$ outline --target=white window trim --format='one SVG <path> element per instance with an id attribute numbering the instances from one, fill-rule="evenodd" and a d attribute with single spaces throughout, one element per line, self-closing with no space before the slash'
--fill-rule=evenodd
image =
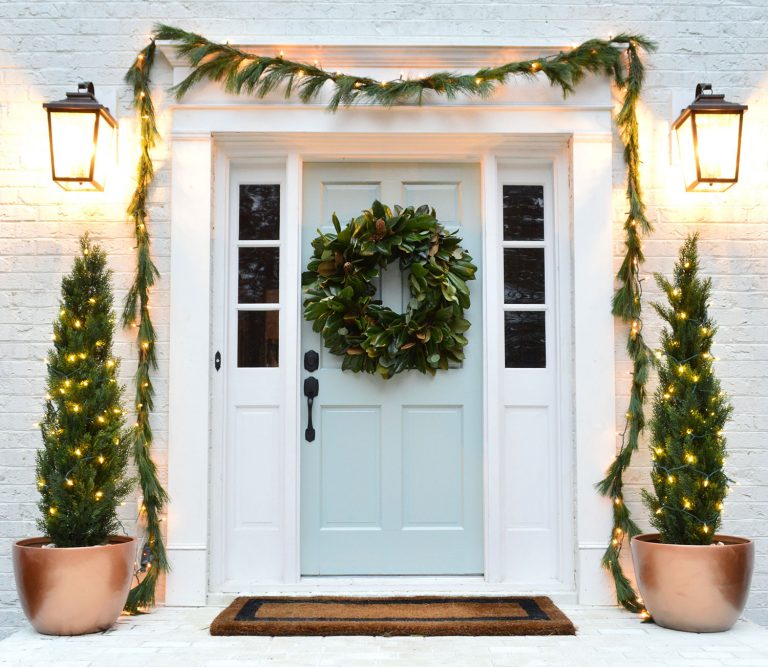
<path id="1" fill-rule="evenodd" d="M 570 188 L 559 188 L 558 208 L 570 208 L 573 300 L 573 381 L 562 388 L 563 400 L 573 401 L 573 448 L 570 468 L 576 486 L 566 509 L 575 519 L 570 546 L 579 603 L 608 603 L 611 592 L 599 562 L 610 527 L 610 505 L 593 490 L 615 450 L 613 324 L 609 306 L 613 287 L 611 206 L 612 174 L 610 85 L 606 79 L 589 81 L 581 98 L 565 102 L 533 88 L 542 104 L 530 105 L 504 99 L 487 104 L 440 105 L 391 109 L 357 108 L 330 115 L 319 105 L 302 107 L 295 104 L 224 99 L 215 86 L 202 87 L 188 103 L 174 106 L 171 152 L 171 303 L 168 474 L 169 493 L 168 550 L 173 568 L 167 579 L 166 603 L 198 606 L 210 600 L 212 530 L 210 489 L 217 486 L 211 478 L 211 418 L 222 391 L 211 362 L 216 336 L 211 317 L 213 285 L 212 226 L 225 215 L 213 190 L 227 187 L 228 161 L 254 155 L 286 159 L 286 197 L 289 219 L 300 220 L 300 177 L 302 160 L 339 158 L 473 160 L 483 164 L 486 219 L 492 220 L 496 206 L 495 160 L 530 155 L 551 159 L 558 180 L 570 180 Z M 279 587 L 269 590 L 300 589 L 298 554 L 298 462 L 296 446 L 286 448 L 284 502 L 286 534 L 283 558 L 285 575 Z M 509 591 L 498 580 L 499 564 L 497 488 L 492 484 L 494 452 L 486 449 L 486 574 L 483 581 L 455 581 L 456 588 Z M 285 415 L 286 423 L 294 423 L 298 413 L 298 335 L 285 370 L 297 386 L 287 388 L 286 403 L 295 413 Z M 486 399 L 486 446 L 493 441 L 494 418 L 492 403 Z M 285 292 L 285 308 L 298 319 L 298 295 Z M 434 581 L 403 581 L 407 589 L 432 589 Z M 486 363 L 486 394 L 499 368 Z M 421 49 L 437 63 L 447 49 Z M 499 310 L 485 288 L 485 313 Z M 354 58 L 355 48 L 345 47 L 337 59 Z M 298 273 L 298 239 L 291 266 Z M 381 114 L 387 113 L 387 131 L 382 131 Z M 185 73 L 177 66 L 174 79 Z M 330 582 L 336 587 L 354 582 Z M 396 590 L 389 579 L 386 590 Z"/>

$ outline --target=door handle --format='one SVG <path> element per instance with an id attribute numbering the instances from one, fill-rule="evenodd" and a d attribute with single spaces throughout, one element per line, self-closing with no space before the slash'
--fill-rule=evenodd
<path id="1" fill-rule="evenodd" d="M 312 420 L 312 411 L 314 399 L 319 394 L 319 382 L 315 377 L 309 376 L 304 381 L 304 394 L 307 398 L 308 423 L 305 432 L 305 438 L 307 442 L 313 442 L 315 439 L 315 431 Z"/>

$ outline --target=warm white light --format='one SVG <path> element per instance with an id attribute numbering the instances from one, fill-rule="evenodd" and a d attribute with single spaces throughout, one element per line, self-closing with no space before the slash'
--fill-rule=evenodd
<path id="1" fill-rule="evenodd" d="M 67 93 L 66 99 L 45 104 L 48 114 L 50 152 L 53 180 L 66 190 L 103 190 L 107 173 L 114 160 L 116 137 L 116 122 L 107 109 L 96 100 L 92 83 L 79 84 L 77 93 Z"/>
<path id="2" fill-rule="evenodd" d="M 715 192 L 727 190 L 738 180 L 743 114 L 748 107 L 726 101 L 723 95 L 711 94 L 712 87 L 708 84 L 698 84 L 694 102 L 684 109 L 673 125 L 676 134 L 686 190 L 690 192 Z"/>

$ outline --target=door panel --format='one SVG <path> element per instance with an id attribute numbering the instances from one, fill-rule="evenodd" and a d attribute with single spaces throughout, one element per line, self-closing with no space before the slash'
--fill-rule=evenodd
<path id="1" fill-rule="evenodd" d="M 316 440 L 301 444 L 301 568 L 303 574 L 351 575 L 382 574 L 478 574 L 483 572 L 482 503 L 482 288 L 479 165 L 368 163 L 346 164 L 305 164 L 303 190 L 302 263 L 306 266 L 317 229 L 332 232 L 331 213 L 336 212 L 343 225 L 378 198 L 388 206 L 428 204 L 436 208 L 438 218 L 449 230 L 457 229 L 479 269 L 478 278 L 470 284 L 472 304 L 466 315 L 471 322 L 464 364 L 431 377 L 411 370 L 388 379 L 340 370 L 341 359 L 326 352 L 310 324 L 302 322 L 302 354 L 309 349 L 320 351 L 320 368 L 312 374 L 319 380 L 319 394 L 314 403 Z M 407 277 L 394 264 L 382 274 L 376 291 L 385 304 L 401 313 L 407 300 Z M 301 418 L 307 420 L 305 401 Z"/>

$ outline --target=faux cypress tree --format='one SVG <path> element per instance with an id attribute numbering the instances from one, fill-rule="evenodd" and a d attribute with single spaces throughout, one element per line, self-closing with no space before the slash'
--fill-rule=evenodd
<path id="1" fill-rule="evenodd" d="M 44 446 L 36 455 L 41 517 L 38 526 L 56 547 L 79 547 L 103 544 L 122 527 L 116 514 L 119 503 L 131 490 L 133 482 L 126 477 L 129 452 L 129 444 L 121 402 L 123 389 L 116 379 L 119 363 L 112 353 L 115 319 L 112 309 L 111 273 L 106 267 L 106 256 L 100 247 L 92 245 L 87 234 L 80 239 L 81 253 L 75 260 L 72 272 L 62 280 L 60 312 L 53 326 L 53 346 L 47 357 L 48 379 L 45 413 L 41 428 Z"/>
<path id="2" fill-rule="evenodd" d="M 729 480 L 724 471 L 726 441 L 722 432 L 732 410 L 714 373 L 711 347 L 716 328 L 707 312 L 712 280 L 698 277 L 699 264 L 697 248 L 698 235 L 691 235 L 681 247 L 672 282 L 660 275 L 655 275 L 656 282 L 666 295 L 669 304 L 654 304 L 655 309 L 668 326 L 660 333 L 663 351 L 659 353 L 659 384 L 654 397 L 651 431 L 652 481 L 655 493 L 643 492 L 644 500 L 651 513 L 651 523 L 660 532 L 662 543 L 700 545 L 710 544 L 721 523 L 721 514 Z"/>

